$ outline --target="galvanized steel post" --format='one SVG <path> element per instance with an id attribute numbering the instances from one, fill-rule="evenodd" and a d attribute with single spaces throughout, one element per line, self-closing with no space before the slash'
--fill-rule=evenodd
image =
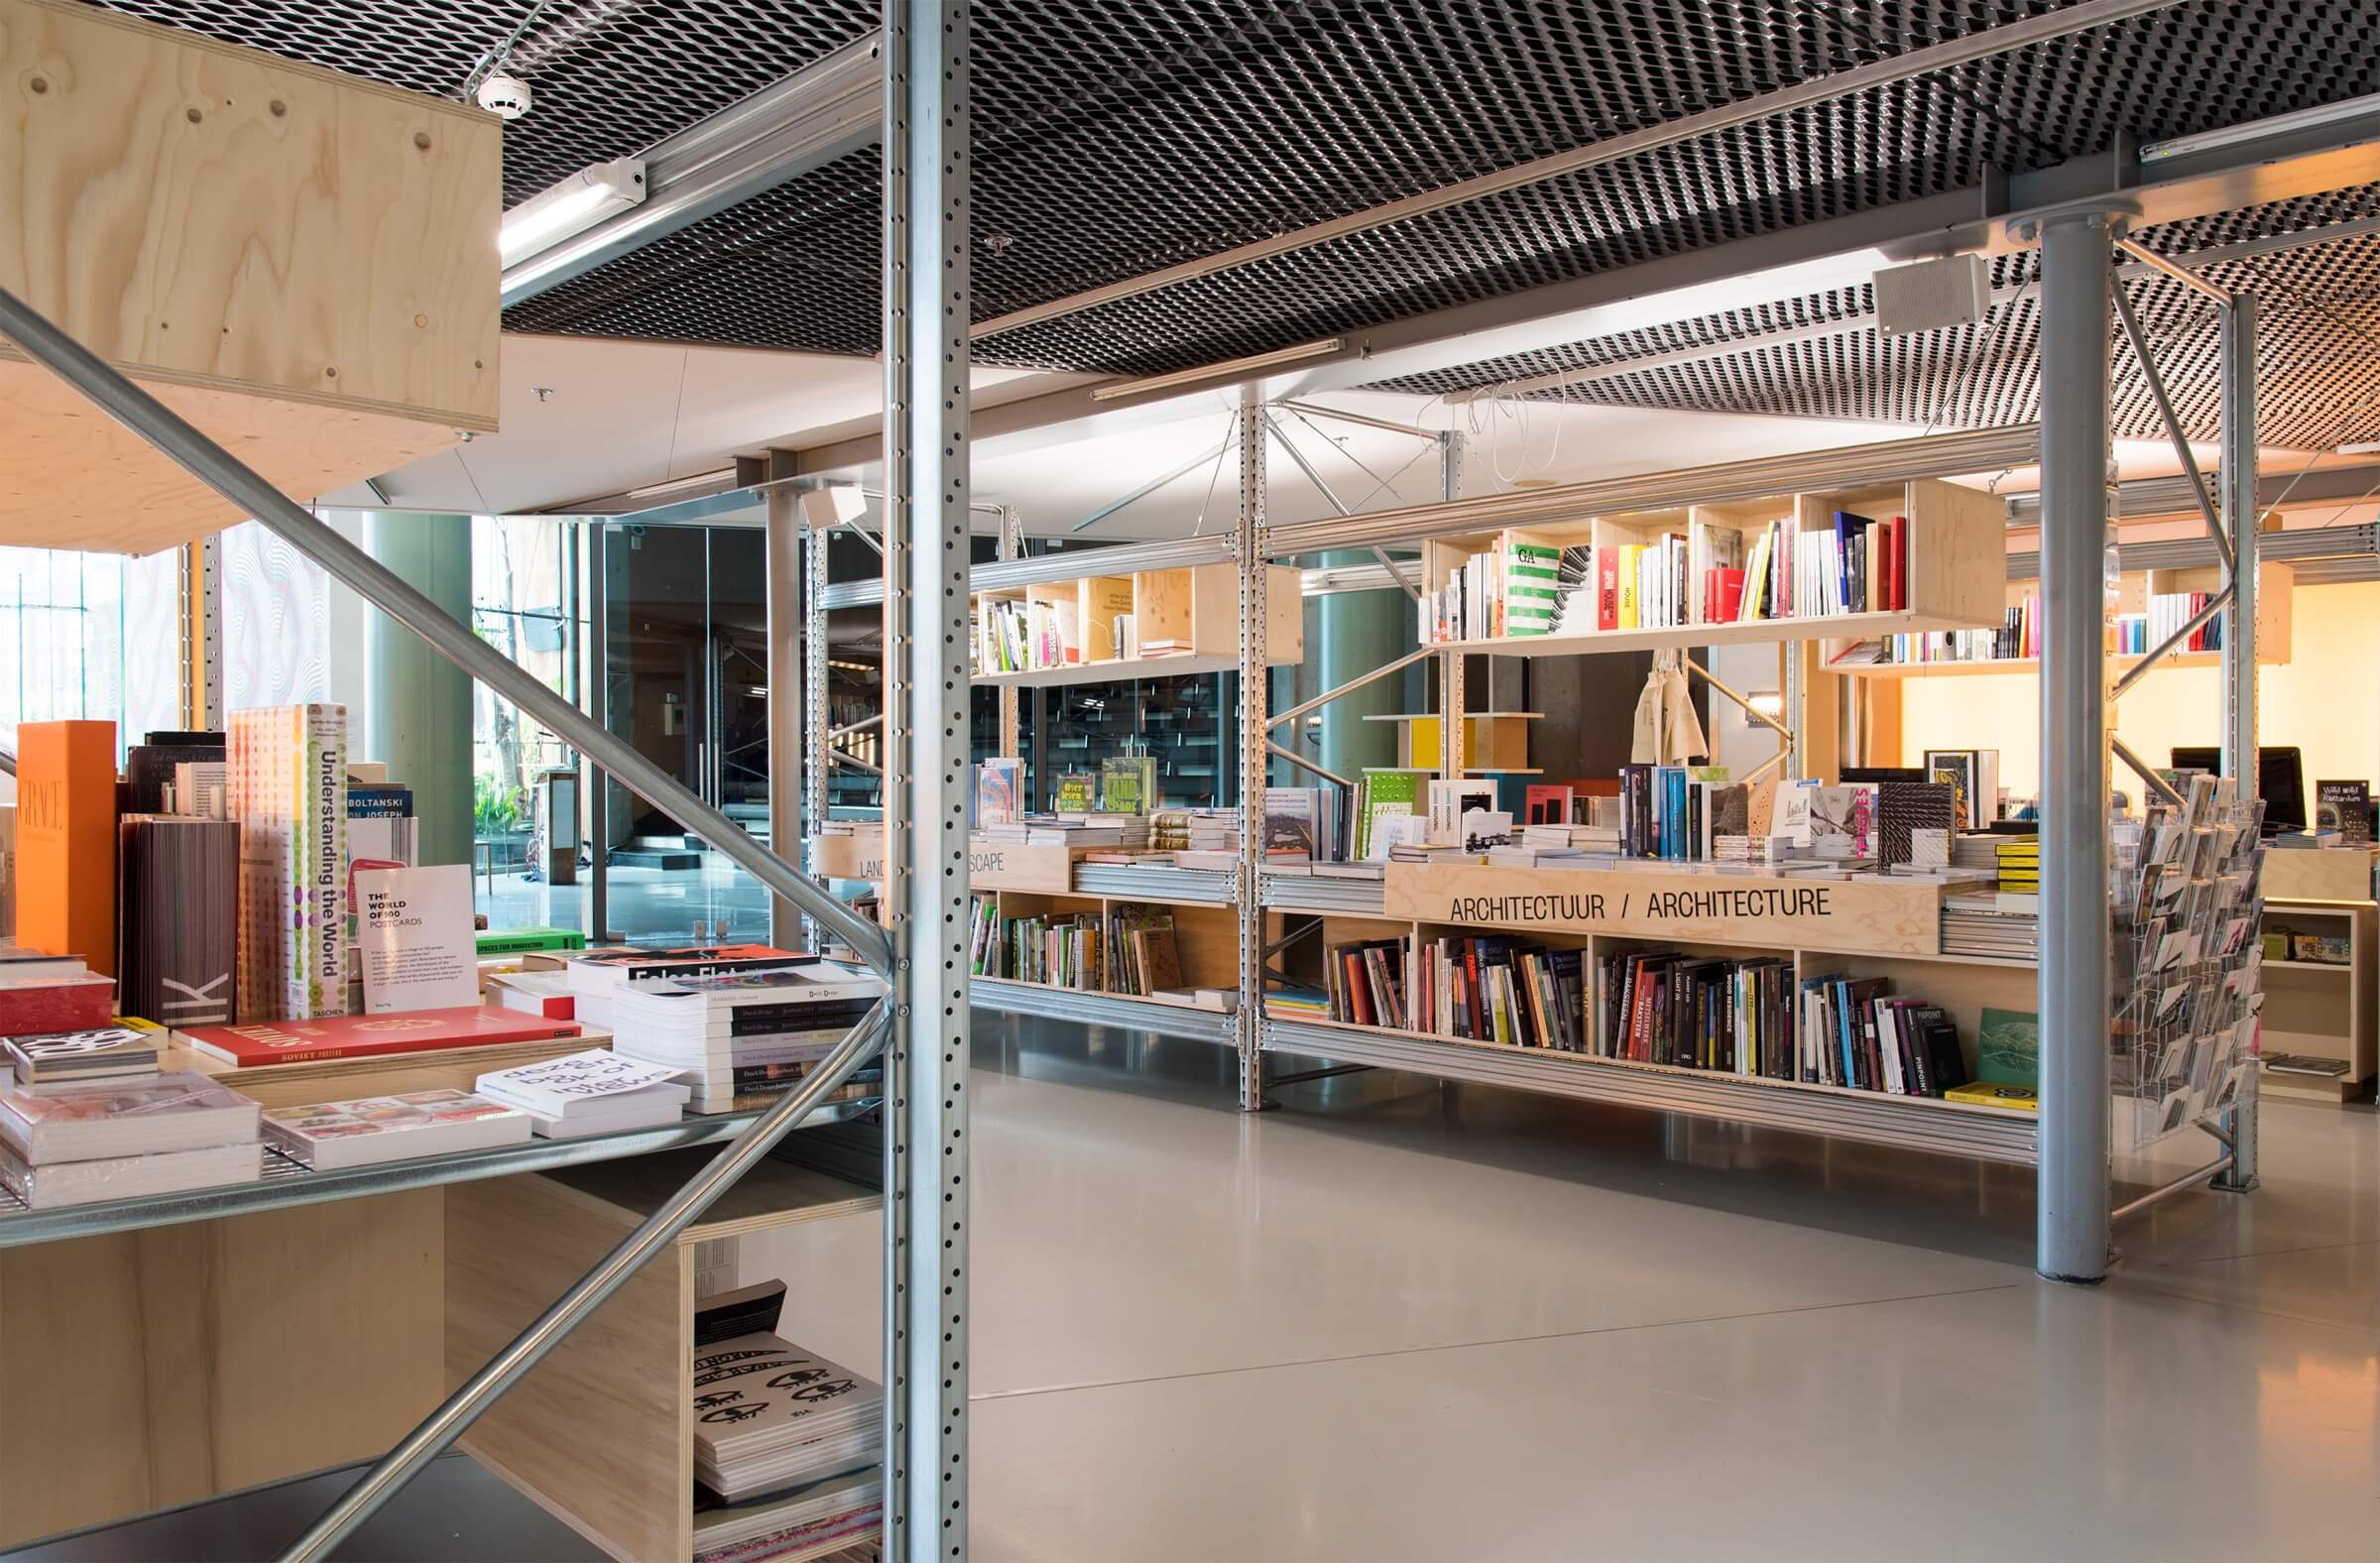
<path id="1" fill-rule="evenodd" d="M 2042 709 L 2040 1053 L 2040 1157 L 2037 1184 L 2037 1270 L 2048 1278 L 2096 1283 L 2106 1274 L 2109 1230 L 2110 1049 L 2109 801 L 2104 642 L 2110 440 L 2109 404 L 2113 213 L 2090 209 L 2057 216 L 2041 227 L 2042 578 L 2045 630 L 2041 671 Z"/>
<path id="2" fill-rule="evenodd" d="M 2247 293 L 2234 293 L 2221 317 L 2222 517 L 2231 543 L 2233 592 L 2224 623 L 2222 656 L 2224 772 L 2235 780 L 2241 797 L 2255 797 L 2259 785 L 2258 669 L 2256 635 L 2260 511 L 2256 409 L 2257 299 Z M 2258 1070 L 2249 1068 L 2237 1105 L 2222 1115 L 2222 1127 L 2230 1137 L 2231 1160 L 2210 1186 L 2244 1192 L 2258 1184 Z"/>

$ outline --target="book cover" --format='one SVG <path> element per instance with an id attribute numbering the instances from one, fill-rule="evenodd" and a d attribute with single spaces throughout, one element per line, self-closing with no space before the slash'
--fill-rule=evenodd
<path id="1" fill-rule="evenodd" d="M 1606 631 L 1619 628 L 1620 560 L 1619 550 L 1614 545 L 1605 544 L 1594 547 L 1596 606 L 1596 629 Z"/>
<path id="2" fill-rule="evenodd" d="M 2317 827 L 2337 830 L 2343 843 L 2349 846 L 2371 845 L 2373 835 L 2370 790 L 2368 782 L 2358 781 L 2317 781 Z"/>
<path id="3" fill-rule="evenodd" d="M 1876 803 L 1877 855 L 1885 868 L 1917 861 L 1916 844 L 1919 832 L 1933 832 L 1945 838 L 1956 828 L 1955 790 L 1948 783 L 1887 782 L 1879 783 Z"/>
<path id="4" fill-rule="evenodd" d="M 1365 778 L 1362 813 L 1358 822 L 1359 837 L 1355 855 L 1362 860 L 1383 856 L 1383 849 L 1375 839 L 1374 820 L 1384 814 L 1413 814 L 1421 811 L 1428 773 L 1417 770 L 1379 770 L 1368 772 Z"/>
<path id="5" fill-rule="evenodd" d="M 1155 761 L 1152 755 L 1109 757 L 1101 763 L 1099 810 L 1110 813 L 1143 814 L 1152 806 L 1155 792 Z"/>
<path id="6" fill-rule="evenodd" d="M 1265 853 L 1297 854 L 1310 861 L 1321 858 L 1319 789 L 1296 787 L 1266 787 L 1262 804 L 1262 848 Z"/>
<path id="7" fill-rule="evenodd" d="M 533 1136 L 529 1114 L 473 1093 L 450 1089 L 437 1089 L 269 1109 L 260 1118 L 267 1142 L 306 1166 L 323 1170 L 522 1142 Z"/>
<path id="8" fill-rule="evenodd" d="M 1923 753 L 1922 768 L 1929 780 L 1954 786 L 1957 829 L 1977 830 L 1979 753 L 1971 750 L 1928 750 Z"/>
<path id="9" fill-rule="evenodd" d="M 230 1022 L 238 1017 L 239 826 L 228 821 L 177 815 L 132 815 L 121 820 L 119 844 L 120 934 L 118 1012 L 169 1026 Z"/>
<path id="10" fill-rule="evenodd" d="M 662 1099 L 682 1103 L 692 1094 L 685 1086 L 674 1083 L 676 1069 L 641 1061 L 600 1048 L 482 1075 L 474 1084 L 479 1095 L 543 1116 L 567 1118 L 590 1113 L 597 1114 L 631 1100 Z"/>
<path id="11" fill-rule="evenodd" d="M 1569 822 L 1571 790 L 1568 786 L 1559 784 L 1532 784 L 1527 786 L 1525 800 L 1525 821 L 1529 824 L 1561 824 Z"/>
<path id="12" fill-rule="evenodd" d="M 1096 808 L 1097 778 L 1092 772 L 1063 772 L 1057 777 L 1053 808 L 1057 813 L 1088 813 Z"/>
<path id="13" fill-rule="evenodd" d="M 17 1036 L 5 1040 L 7 1058 L 19 1085 L 42 1085 L 156 1072 L 160 1053 L 151 1033 L 120 1026 L 107 1026 L 66 1032 Z"/>
<path id="14" fill-rule="evenodd" d="M 91 973 L 76 975 L 45 976 L 0 976 L 0 1036 L 35 1035 L 104 1027 L 109 1023 L 114 1009 L 115 985 L 111 979 Z"/>
<path id="15" fill-rule="evenodd" d="M 1018 823 L 1022 817 L 1021 788 L 1021 759 L 997 756 L 976 767 L 973 827 Z"/>
<path id="16" fill-rule="evenodd" d="M 309 1019 L 340 1015 L 347 1009 L 346 908 L 346 710 L 333 704 L 302 704 L 231 712 L 229 810 L 241 829 L 240 959 L 237 984 L 242 1020 Z"/>
<path id="17" fill-rule="evenodd" d="M 1468 811 L 1492 809 L 1496 786 L 1491 781 L 1481 779 L 1450 781 L 1432 780 L 1428 782 L 1428 842 L 1433 845 L 1459 845 L 1463 815 Z"/>
<path id="18" fill-rule="evenodd" d="M 116 913 L 117 787 L 114 723 L 103 721 L 27 722 L 18 728 L 16 939 L 24 945 L 53 954 L 80 955 L 92 971 L 112 976 L 117 961 Z"/>
<path id="19" fill-rule="evenodd" d="M 2039 1030 L 2037 1014 L 1986 1008 L 1981 1013 L 1978 1034 L 1976 1081 L 1981 1085 L 2039 1087 Z"/>
<path id="20" fill-rule="evenodd" d="M 177 1029 L 178 1038 L 195 1049 L 242 1067 L 380 1056 L 579 1036 L 583 1028 L 574 1022 L 551 1021 L 494 1006 L 469 1007 L 379 1016 L 347 1016 Z"/>
<path id="21" fill-rule="evenodd" d="M 2037 1088 L 2032 1086 L 1979 1081 L 1961 1085 L 1944 1093 L 1944 1100 L 1963 1104 L 2005 1108 L 2038 1113 L 2039 1101 Z"/>
<path id="22" fill-rule="evenodd" d="M 358 924 L 356 954 L 361 967 L 367 1014 L 465 1008 L 476 1004 L 479 992 L 472 879 L 470 867 L 458 864 L 433 867 L 366 870 L 355 873 Z"/>
<path id="23" fill-rule="evenodd" d="M 481 959 L 514 954 L 582 951 L 586 946 L 586 937 L 580 930 L 554 927 L 529 927 L 477 932 L 475 936 L 476 952 Z"/>

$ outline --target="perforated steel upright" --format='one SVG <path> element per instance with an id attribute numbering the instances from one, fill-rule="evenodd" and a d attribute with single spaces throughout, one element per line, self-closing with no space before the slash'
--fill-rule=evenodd
<path id="1" fill-rule="evenodd" d="M 1263 1105 L 1263 1057 L 1261 1047 L 1265 959 L 1259 889 L 1263 842 L 1264 794 L 1268 778 L 1266 626 L 1265 452 L 1264 408 L 1256 385 L 1243 386 L 1237 415 L 1240 461 L 1240 505 L 1232 548 L 1238 574 L 1240 611 L 1239 665 L 1241 706 L 1238 732 L 1241 825 L 1238 882 L 1240 1098 L 1243 1111 L 1259 1111 Z"/>
<path id="2" fill-rule="evenodd" d="M 1466 713 L 1465 661 L 1460 651 L 1442 654 L 1439 776 L 1450 782 L 1461 778 L 1465 762 Z M 1450 504 L 1461 498 L 1463 448 L 1461 432 L 1451 429 L 1441 434 L 1440 467 L 1441 497 Z"/>
<path id="3" fill-rule="evenodd" d="M 969 513 L 970 11 L 925 0 L 886 0 L 885 23 L 884 243 L 886 680 L 884 704 L 886 906 L 892 936 L 894 997 L 887 1057 L 885 1554 L 907 1563 L 962 1559 L 966 1552 L 968 1160 L 964 1137 L 968 1064 L 967 869 Z"/>
<path id="4" fill-rule="evenodd" d="M 2234 293 L 2221 317 L 2222 517 L 2233 554 L 2233 593 L 2222 631 L 2223 768 L 2246 796 L 2254 796 L 2259 783 L 2257 699 L 2259 670 L 2256 632 L 2260 511 L 2256 407 L 2258 300 L 2246 293 Z M 2234 1191 L 2252 1190 L 2258 1184 L 2258 1069 L 2249 1069 L 2237 1106 L 2223 1114 L 2223 1127 L 2230 1139 L 2231 1165 L 2215 1177 L 2213 1186 Z"/>

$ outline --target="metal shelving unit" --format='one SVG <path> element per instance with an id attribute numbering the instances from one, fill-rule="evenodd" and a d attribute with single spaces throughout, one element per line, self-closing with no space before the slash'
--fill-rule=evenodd
<path id="1" fill-rule="evenodd" d="M 64 1211 L 0 1213 L 0 1246 L 22 1245 L 717 1143 L 716 1155 L 357 1481 L 284 1555 L 291 1560 L 324 1559 L 796 1128 L 857 1110 L 825 1101 L 881 1051 L 889 1109 L 885 1176 L 885 1551 L 897 1558 L 964 1558 L 966 1533 L 968 1155 L 964 1137 L 966 886 L 951 862 L 963 860 L 967 766 L 965 597 L 943 589 L 968 559 L 970 15 L 919 0 L 892 0 L 877 55 L 883 108 L 887 516 L 884 583 L 889 655 L 885 745 L 891 926 L 866 923 L 801 872 L 534 677 L 14 295 L 0 289 L 0 333 L 157 450 L 576 749 L 604 773 L 669 812 L 892 984 L 895 991 L 795 1090 L 765 1111 L 581 1142 L 546 1142 L 346 1173 L 317 1174 L 283 1166 L 255 1185 Z M 772 567 L 773 588 L 792 579 L 789 569 Z"/>

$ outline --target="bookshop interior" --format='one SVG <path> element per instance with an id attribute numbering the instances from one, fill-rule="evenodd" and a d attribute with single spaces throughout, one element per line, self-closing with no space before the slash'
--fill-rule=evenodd
<path id="1" fill-rule="evenodd" d="M 644 0 L 0 0 L 0 1560 L 1386 1560 L 2380 1558 L 2380 8 L 2361 0 L 774 0 L 678 6 Z"/>

